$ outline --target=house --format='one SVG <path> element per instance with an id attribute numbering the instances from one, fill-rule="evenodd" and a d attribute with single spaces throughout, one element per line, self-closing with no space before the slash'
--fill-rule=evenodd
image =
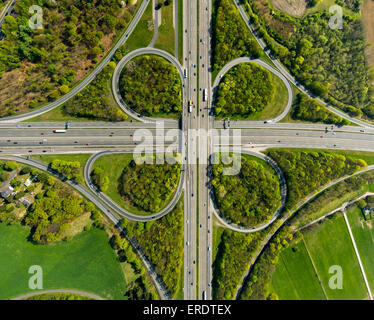
<path id="1" fill-rule="evenodd" d="M 374 208 L 369 205 L 366 205 L 366 206 L 362 208 L 363 213 L 366 220 L 370 220 L 373 217 L 374 213 Z"/>
<path id="2" fill-rule="evenodd" d="M 7 198 L 14 192 L 14 188 L 12 186 L 8 185 L 1 193 L 1 195 L 3 198 Z"/>
<path id="3" fill-rule="evenodd" d="M 29 207 L 31 205 L 31 201 L 24 197 L 23 196 L 20 200 L 23 205 L 27 207 Z"/>
<path id="4" fill-rule="evenodd" d="M 32 183 L 32 179 L 30 179 L 30 177 L 25 181 L 24 186 L 27 187 Z"/>

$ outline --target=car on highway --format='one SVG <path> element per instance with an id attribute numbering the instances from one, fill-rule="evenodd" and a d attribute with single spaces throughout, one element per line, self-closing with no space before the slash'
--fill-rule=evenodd
<path id="1" fill-rule="evenodd" d="M 43 133 L 42 131 L 41 135 L 45 135 L 44 131 Z"/>

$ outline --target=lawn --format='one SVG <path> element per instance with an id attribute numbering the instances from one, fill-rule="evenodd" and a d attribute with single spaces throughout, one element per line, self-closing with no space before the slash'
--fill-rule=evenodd
<path id="1" fill-rule="evenodd" d="M 308 250 L 314 262 L 318 274 L 326 291 L 327 295 L 330 300 L 347 300 L 345 299 L 360 300 L 365 299 L 368 295 L 363 278 L 344 219 L 343 215 L 335 215 L 333 219 L 329 219 L 320 225 L 315 226 L 313 229 L 303 231 L 307 250 Z M 337 265 L 341 267 L 343 271 L 343 289 L 331 289 L 328 283 L 331 276 L 329 269 L 332 265 Z"/>
<path id="2" fill-rule="evenodd" d="M 151 21 L 153 26 L 152 2 L 150 1 L 143 15 L 139 21 L 136 27 L 133 31 L 128 39 L 125 44 L 125 48 L 129 51 L 132 51 L 139 48 L 147 47 L 150 43 L 153 37 L 154 33 L 154 29 L 149 30 L 148 25 L 148 21 Z"/>
<path id="3" fill-rule="evenodd" d="M 42 162 L 46 164 L 50 164 L 53 160 L 57 159 L 70 162 L 77 161 L 80 163 L 80 172 L 83 176 L 83 172 L 85 165 L 91 154 L 54 154 L 52 155 L 35 155 L 30 157 L 33 159 Z"/>
<path id="4" fill-rule="evenodd" d="M 174 56 L 175 52 L 175 33 L 173 23 L 173 11 L 174 9 L 173 2 L 170 2 L 170 5 L 167 6 L 163 5 L 161 9 L 162 10 L 161 15 L 162 22 L 158 30 L 158 37 L 154 46 L 156 48 L 164 50 L 168 52 Z"/>
<path id="5" fill-rule="evenodd" d="M 105 232 L 96 228 L 78 235 L 69 242 L 60 242 L 49 245 L 36 245 L 26 240 L 30 233 L 29 228 L 18 225 L 9 226 L 0 222 L 0 274 L 0 299 L 7 299 L 32 292 L 27 285 L 31 276 L 28 272 L 30 266 L 37 265 L 41 266 L 43 271 L 43 290 L 54 289 L 74 289 L 95 294 L 107 299 L 122 299 L 127 287 L 120 265 L 114 252 L 110 246 Z"/>
<path id="6" fill-rule="evenodd" d="M 281 300 L 324 300 L 325 298 L 320 282 L 309 257 L 303 241 L 301 241 L 296 244 L 291 246 L 284 250 L 281 254 L 272 278 L 272 283 L 274 290 L 278 295 Z"/>
<path id="7" fill-rule="evenodd" d="M 371 290 L 374 295 L 374 254 L 373 256 L 374 248 L 374 239 L 373 220 L 365 221 L 361 210 L 358 206 L 354 206 L 348 210 L 347 215 L 352 231 L 359 253 Z"/>
<path id="8" fill-rule="evenodd" d="M 183 0 L 177 0 L 178 2 L 178 58 L 180 63 L 183 64 L 183 31 L 184 33 L 183 26 Z"/>
<path id="9" fill-rule="evenodd" d="M 117 154 L 105 155 L 97 159 L 93 165 L 92 170 L 97 167 L 103 168 L 110 180 L 108 190 L 104 193 L 120 206 L 134 214 L 141 215 L 150 215 L 150 212 L 146 212 L 136 207 L 132 206 L 129 202 L 122 198 L 118 191 L 118 181 L 121 176 L 123 170 L 133 159 L 133 153 L 127 154 Z M 175 191 L 163 205 L 162 208 L 163 208 L 175 197 Z"/>

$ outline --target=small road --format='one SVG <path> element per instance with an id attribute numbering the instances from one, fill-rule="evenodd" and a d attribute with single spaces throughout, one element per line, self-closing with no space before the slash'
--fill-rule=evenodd
<path id="1" fill-rule="evenodd" d="M 235 0 L 234 2 L 248 28 L 262 49 L 275 65 L 283 75 L 285 77 L 295 86 L 302 92 L 310 97 L 310 98 L 315 99 L 323 105 L 332 112 L 339 116 L 352 122 L 360 126 L 374 128 L 374 125 L 357 119 L 352 117 L 341 111 L 327 104 L 326 102 L 319 98 L 314 96 L 311 92 L 306 89 L 299 83 L 296 80 L 286 69 L 280 62 L 280 61 L 276 59 L 271 55 L 269 50 L 266 50 L 266 44 L 261 38 L 255 31 L 254 27 L 250 24 L 249 19 L 247 15 L 243 6 L 242 2 Z"/>
<path id="2" fill-rule="evenodd" d="M 284 207 L 286 202 L 287 192 L 287 187 L 285 178 L 283 173 L 281 169 L 275 161 L 263 154 L 255 152 L 242 150 L 242 153 L 251 155 L 252 156 L 260 158 L 271 166 L 277 174 L 280 181 L 281 197 L 281 204 L 280 206 L 270 219 L 270 220 L 266 222 L 256 226 L 250 227 L 250 228 L 237 225 L 229 222 L 223 217 L 218 208 L 214 199 L 214 192 L 215 191 L 211 190 L 211 195 L 214 206 L 214 213 L 216 217 L 223 226 L 237 232 L 246 233 L 252 233 L 260 231 L 268 227 L 278 218 Z"/>
<path id="3" fill-rule="evenodd" d="M 159 19 L 160 11 L 161 9 L 156 10 L 156 8 L 158 5 L 158 0 L 152 0 L 152 8 L 153 18 L 154 30 L 154 34 L 152 39 L 148 47 L 153 47 L 156 42 L 158 38 L 158 34 L 159 24 L 160 23 Z"/>
<path id="4" fill-rule="evenodd" d="M 263 67 L 272 73 L 276 76 L 280 78 L 285 85 L 287 89 L 288 95 L 288 100 L 286 106 L 280 115 L 273 119 L 269 119 L 266 121 L 276 122 L 280 121 L 288 114 L 291 109 L 293 101 L 293 91 L 291 85 L 283 74 L 264 61 L 259 59 L 252 59 L 248 57 L 242 57 L 233 60 L 226 64 L 219 72 L 214 81 L 212 90 L 214 95 L 216 95 L 218 88 L 220 82 L 224 75 L 233 67 L 239 64 L 244 63 L 255 63 Z M 258 123 L 264 124 L 264 121 L 258 121 Z M 242 121 L 245 122 L 251 123 L 255 121 Z"/>
<path id="5" fill-rule="evenodd" d="M 92 167 L 95 161 L 99 158 L 105 155 L 129 153 L 133 153 L 135 149 L 126 149 L 122 150 L 110 150 L 97 153 L 91 156 L 87 161 L 84 170 L 84 177 L 87 184 L 90 189 L 94 193 L 105 203 L 123 217 L 127 218 L 134 221 L 144 222 L 149 221 L 156 220 L 164 216 L 170 212 L 175 206 L 178 202 L 182 194 L 185 176 L 184 173 L 184 165 L 181 166 L 181 170 L 180 177 L 177 189 L 173 198 L 160 212 L 150 215 L 146 216 L 142 216 L 134 214 L 125 209 L 120 206 L 109 197 L 98 189 L 99 188 L 95 187 L 91 179 L 91 175 Z"/>
<path id="6" fill-rule="evenodd" d="M 370 300 L 373 300 L 372 292 L 363 266 L 361 259 L 352 231 L 345 211 L 343 214 L 346 224 L 352 243 L 358 261 L 362 274 L 365 284 L 366 285 Z"/>
<path id="7" fill-rule="evenodd" d="M 30 159 L 26 159 L 22 157 L 18 156 L 0 156 L 0 159 L 5 160 L 13 160 L 27 165 L 32 166 L 40 170 L 47 172 L 61 180 L 76 190 L 82 195 L 94 204 L 98 209 L 104 213 L 109 220 L 126 236 L 126 230 L 122 226 L 120 220 L 114 212 L 107 206 L 95 195 L 89 191 L 86 187 L 75 182 L 70 180 L 68 180 L 59 174 L 52 170 L 45 164 L 35 160 Z M 138 254 L 146 268 L 151 277 L 162 300 L 167 300 L 171 299 L 169 292 L 161 278 L 155 271 L 155 269 L 151 261 L 147 258 L 138 245 L 135 240 L 127 237 L 127 238 L 133 247 L 135 252 Z"/>
<path id="8" fill-rule="evenodd" d="M 110 61 L 115 53 L 126 41 L 137 25 L 147 6 L 150 0 L 143 0 L 143 1 L 132 20 L 130 24 L 119 40 L 109 52 L 89 75 L 87 76 L 68 93 L 62 97 L 55 101 L 43 107 L 33 111 L 23 114 L 2 118 L 0 119 L 0 123 L 5 122 L 14 122 L 23 121 L 45 113 L 61 105 L 70 99 L 87 86 L 103 69 Z"/>
<path id="9" fill-rule="evenodd" d="M 275 228 L 269 230 L 269 232 L 261 243 L 251 259 L 249 263 L 249 268 L 243 276 L 238 287 L 236 294 L 236 300 L 239 300 L 244 285 L 248 279 L 250 275 L 252 268 L 255 264 L 268 244 L 273 238 L 276 234 L 283 226 L 285 222 L 297 212 L 300 208 L 313 199 L 332 186 L 337 184 L 340 182 L 362 173 L 372 170 L 374 170 L 374 165 L 370 165 L 370 166 L 351 175 L 342 177 L 334 180 L 327 184 L 317 192 L 311 194 L 297 204 L 295 209 L 291 211 L 286 215 L 279 220 Z"/>
<path id="10" fill-rule="evenodd" d="M 77 290 L 63 289 L 57 289 L 55 290 L 45 290 L 37 291 L 22 295 L 15 298 L 9 299 L 12 300 L 21 300 L 26 299 L 33 296 L 38 295 L 44 294 L 55 293 L 59 294 L 60 293 L 64 293 L 80 295 L 91 298 L 95 300 L 104 300 L 104 298 L 94 294 L 82 291 Z"/>

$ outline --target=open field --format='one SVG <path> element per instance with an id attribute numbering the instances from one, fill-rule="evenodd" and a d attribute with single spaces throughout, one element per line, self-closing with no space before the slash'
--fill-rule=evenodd
<path id="1" fill-rule="evenodd" d="M 28 241 L 29 228 L 18 225 L 8 226 L 0 222 L 0 271 L 2 275 L 0 279 L 0 299 L 7 299 L 31 292 L 27 285 L 31 276 L 28 272 L 30 266 L 37 265 L 41 266 L 43 270 L 43 289 L 74 289 L 95 294 L 108 299 L 122 299 L 127 286 L 116 255 L 109 245 L 107 236 L 104 231 L 96 229 L 80 234 L 68 242 L 60 242 L 50 245 L 36 245 Z"/>
<path id="2" fill-rule="evenodd" d="M 281 300 L 322 300 L 326 299 L 317 275 L 309 257 L 303 241 L 301 241 L 284 250 L 281 254 L 272 279 L 272 284 L 275 291 Z"/>
<path id="3" fill-rule="evenodd" d="M 373 256 L 374 248 L 374 239 L 373 220 L 365 221 L 361 210 L 358 206 L 354 206 L 347 211 L 347 215 L 360 256 L 372 293 L 374 294 L 374 254 Z"/>
<path id="4" fill-rule="evenodd" d="M 153 37 L 154 33 L 154 28 L 152 10 L 152 1 L 150 1 L 142 17 L 134 30 L 126 42 L 125 47 L 128 51 L 132 51 L 139 48 L 147 47 L 151 41 Z"/>
<path id="5" fill-rule="evenodd" d="M 154 47 L 164 50 L 168 52 L 174 56 L 175 50 L 175 34 L 173 24 L 173 12 L 174 8 L 172 0 L 168 6 L 163 5 L 161 9 L 161 16 L 162 21 L 160 26 L 158 30 L 158 37 Z"/>
<path id="6" fill-rule="evenodd" d="M 302 17 L 307 7 L 307 2 L 304 0 L 272 0 L 271 3 L 272 3 L 274 8 L 280 11 L 288 14 L 295 17 Z"/>
<path id="7" fill-rule="evenodd" d="M 316 267 L 317 272 L 320 277 L 329 299 L 334 300 L 341 299 L 345 300 L 348 299 L 361 300 L 367 298 L 368 296 L 362 275 L 344 219 L 343 215 L 335 215 L 334 218 L 326 220 L 323 224 L 312 229 L 303 231 L 304 236 L 307 249 L 310 253 Z M 343 289 L 340 290 L 336 289 L 334 290 L 329 287 L 329 279 L 333 275 L 329 273 L 329 268 L 334 265 L 339 265 L 343 271 Z"/>

